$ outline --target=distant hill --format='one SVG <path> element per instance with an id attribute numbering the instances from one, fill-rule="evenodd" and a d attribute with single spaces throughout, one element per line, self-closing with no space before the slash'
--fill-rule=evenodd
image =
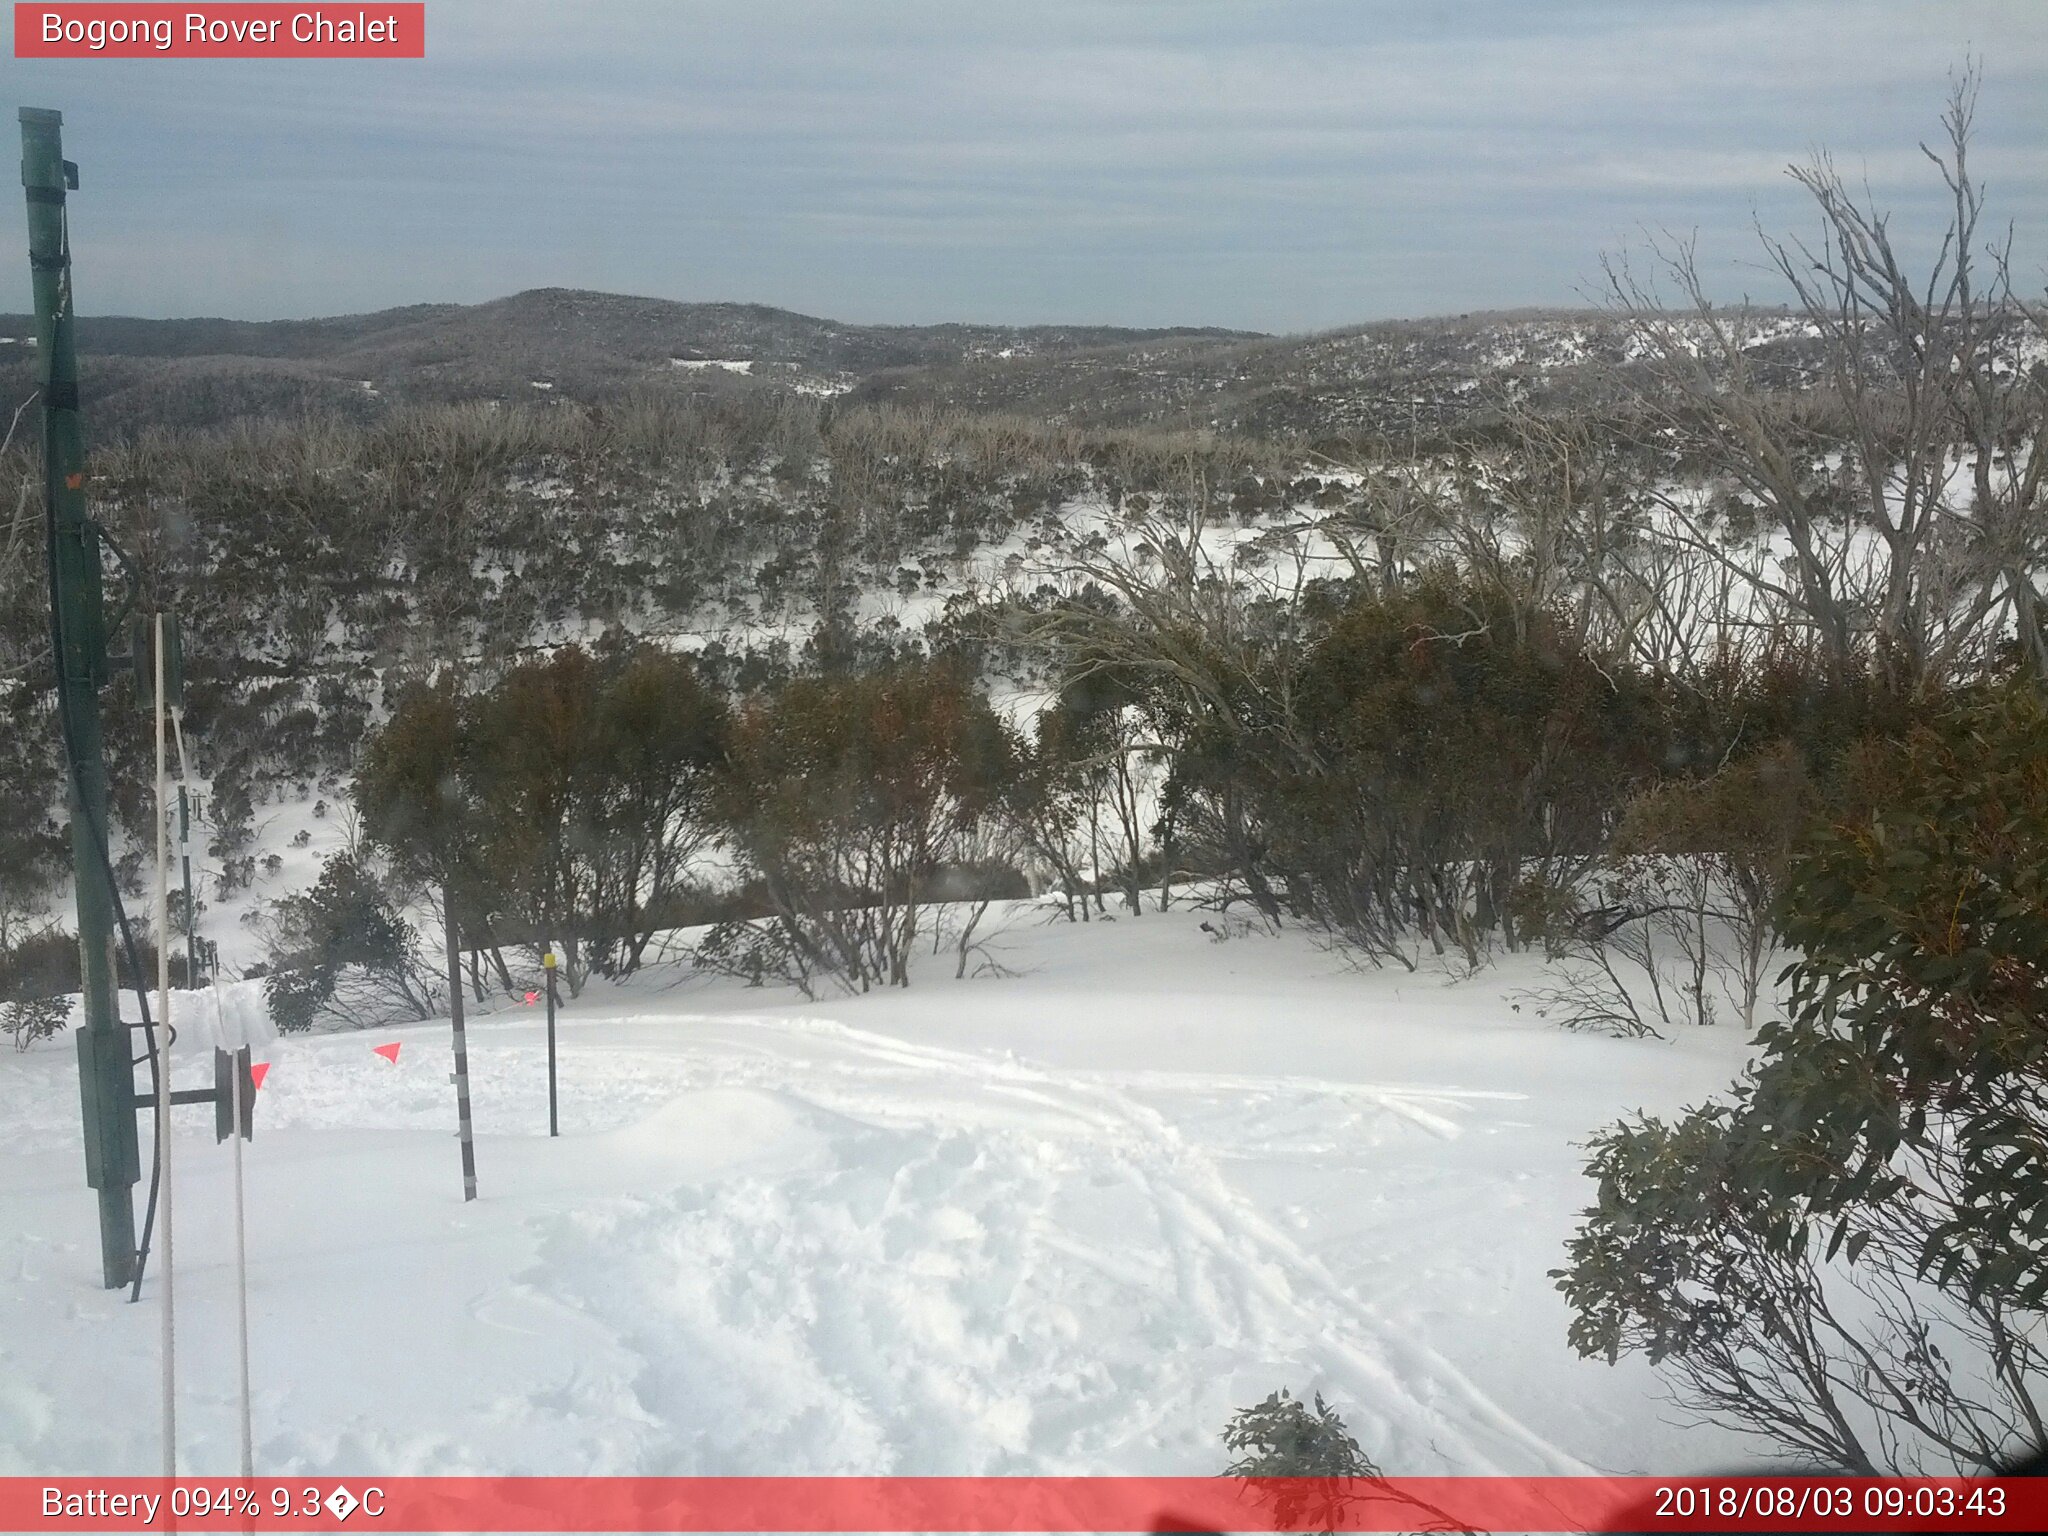
<path id="1" fill-rule="evenodd" d="M 1087 326 L 862 326 L 746 303 L 695 303 L 552 288 L 473 305 L 429 304 L 334 318 L 270 321 L 81 316 L 77 335 L 87 386 L 99 395 L 98 428 L 123 430 L 149 424 L 193 426 L 196 417 L 260 414 L 270 400 L 281 410 L 323 405 L 353 413 L 402 400 L 527 397 L 539 390 L 590 400 L 652 379 L 710 388 L 746 375 L 813 394 L 838 394 L 877 370 L 961 366 L 982 358 L 1029 359 L 1132 344 L 1233 344 L 1254 334 L 1193 327 L 1152 330 Z M 0 347 L 10 386 L 32 366 L 32 351 L 18 341 Z M 0 314 L 0 338 L 32 335 L 31 317 Z M 201 395 L 198 411 L 169 397 Z"/>
<path id="2" fill-rule="evenodd" d="M 1273 439 L 1317 439 L 1405 433 L 1477 419 L 1510 397 L 1545 406 L 1611 406 L 1637 352 L 1626 322 L 1602 311 L 1532 309 L 1371 323 L 1303 336 L 1189 340 L 1169 339 L 1000 360 L 984 357 L 873 373 L 856 386 L 855 399 L 1007 412 L 1076 425 L 1192 427 Z M 1791 317 L 1773 311 L 1761 317 L 1759 359 L 1795 363 L 1810 346 Z"/>
<path id="3" fill-rule="evenodd" d="M 188 357 L 216 355 L 293 359 L 324 357 L 379 333 L 460 311 L 456 305 L 418 305 L 367 314 L 310 320 L 242 321 L 216 318 L 152 319 L 112 316 L 81 316 L 77 325 L 82 353 L 139 357 Z M 0 333 L 17 337 L 34 332 L 32 316 L 0 313 Z"/>
<path id="4" fill-rule="evenodd" d="M 476 305 L 429 304 L 323 319 L 272 321 L 82 317 L 78 327 L 90 432 L 105 440 L 156 427 L 180 431 L 260 416 L 326 414 L 366 421 L 399 404 L 476 400 L 603 400 L 649 387 L 690 393 L 755 388 L 981 413 L 997 411 L 1086 427 L 1193 427 L 1266 438 L 1318 440 L 1449 426 L 1494 408 L 1504 395 L 1559 404 L 1609 401 L 1632 353 L 1625 325 L 1602 313 L 1534 310 L 1383 322 L 1294 338 L 1206 328 L 1135 329 L 1100 326 L 854 325 L 761 305 L 696 303 L 548 287 Z M 0 360 L 0 400 L 25 398 L 34 378 L 29 317 L 0 314 Z M 1810 345 L 1786 316 L 1769 322 L 1770 348 L 1795 365 Z"/>
<path id="5" fill-rule="evenodd" d="M 415 360 L 441 352 L 603 356 L 653 362 L 679 358 L 757 360 L 852 371 L 959 360 L 982 355 L 1037 356 L 1093 347 L 1167 339 L 1238 340 L 1260 333 L 1199 328 L 1138 329 L 1101 326 L 1009 326 L 950 323 L 926 326 L 867 326 L 842 323 L 767 306 L 735 303 L 694 303 L 548 287 L 474 305 L 424 304 L 348 316 L 304 320 L 253 321 L 80 316 L 78 335 L 82 354 L 142 357 L 248 356 L 325 362 Z M 0 314 L 0 333 L 20 335 L 33 331 L 31 316 Z"/>

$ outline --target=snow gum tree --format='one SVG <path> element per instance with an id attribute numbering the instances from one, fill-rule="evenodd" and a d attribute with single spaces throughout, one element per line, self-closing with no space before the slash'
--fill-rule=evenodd
<path id="1" fill-rule="evenodd" d="M 1855 772 L 1864 806 L 1833 816 L 1792 861 L 1780 907 L 1783 935 L 1804 957 L 1789 970 L 1790 1016 L 1759 1031 L 1763 1055 L 1729 1098 L 1673 1120 L 1624 1121 L 1594 1138 L 1589 1168 L 1600 1193 L 1556 1278 L 1574 1310 L 1570 1340 L 1586 1356 L 1640 1352 L 1675 1375 L 1681 1398 L 1708 1418 L 1761 1433 L 1805 1461 L 1864 1472 L 1981 1471 L 2020 1445 L 2041 1443 L 2048 1368 L 2040 1331 L 2048 1284 L 2048 711 L 2030 687 L 1984 695 L 1893 745 L 1866 749 Z"/>
<path id="2" fill-rule="evenodd" d="M 595 904 L 594 853 L 598 839 L 594 814 L 603 768 L 597 729 L 599 671 L 588 653 L 573 644 L 508 672 L 495 688 L 474 697 L 467 705 L 470 771 L 502 910 L 536 938 L 559 943 L 564 981 L 573 997 L 589 975 L 585 933 Z"/>
<path id="3" fill-rule="evenodd" d="M 389 855 L 395 872 L 439 896 L 445 928 L 456 929 L 480 921 L 500 903 L 500 891 L 485 853 L 485 821 L 479 805 L 474 743 L 457 677 L 446 672 L 430 684 L 414 687 L 400 700 L 391 720 L 366 746 L 353 790 L 368 841 Z M 448 941 L 450 993 L 460 993 L 454 937 Z"/>
<path id="4" fill-rule="evenodd" d="M 993 813 L 1016 773 L 1017 749 L 1011 734 L 973 686 L 940 666 L 923 666 L 876 674 L 798 679 L 739 708 L 732 725 L 727 765 L 715 801 L 722 831 L 760 884 L 780 932 L 806 963 L 804 974 L 833 974 L 851 989 L 907 984 L 927 884 L 967 830 Z"/>
<path id="5" fill-rule="evenodd" d="M 1790 171 L 1821 217 L 1817 241 L 1765 237 L 1766 264 L 1791 294 L 1811 361 L 1791 380 L 1764 343 L 1769 316 L 1714 306 L 1690 245 L 1658 249 L 1655 278 L 1610 265 L 1609 306 L 1629 329 L 1647 419 L 1714 474 L 1724 495 L 1706 500 L 1675 484 L 1655 495 L 1663 537 L 1726 570 L 1746 595 L 1752 616 L 1765 612 L 1812 632 L 1826 657 L 1848 668 L 1872 647 L 1891 679 L 1906 684 L 1965 676 L 2007 647 L 2038 677 L 2048 674 L 2042 578 L 2048 559 L 2048 377 L 2026 354 L 2043 336 L 2048 313 L 2013 285 L 2010 236 L 1995 235 L 1970 157 L 1978 78 L 1973 68 L 1954 85 L 1935 146 L 1922 145 L 1950 208 L 1946 228 L 1924 232 L 1933 260 L 1916 270 L 1889 220 L 1822 155 Z M 1782 538 L 1786 559 L 1766 561 L 1757 542 L 1724 540 L 1728 513 Z"/>
<path id="6" fill-rule="evenodd" d="M 648 645 L 608 645 L 595 654 L 573 645 L 512 667 L 490 688 L 465 694 L 449 679 L 410 694 L 371 744 L 356 786 L 369 834 L 425 882 L 456 887 L 466 933 L 489 953 L 502 985 L 512 986 L 501 945 L 512 940 L 555 943 L 572 995 L 594 970 L 621 976 L 638 968 L 653 933 L 674 912 L 693 859 L 713 836 L 708 803 L 724 749 L 727 703 L 689 660 Z"/>
<path id="7" fill-rule="evenodd" d="M 1402 1507 L 1414 1529 L 1424 1531 L 1468 1531 L 1473 1529 L 1451 1513 L 1388 1484 L 1335 1409 L 1318 1392 L 1307 1402 L 1282 1389 L 1234 1415 L 1222 1437 L 1234 1457 L 1223 1475 L 1247 1480 L 1247 1491 L 1265 1510 L 1274 1529 L 1307 1530 L 1326 1522 L 1325 1531 L 1358 1525 L 1367 1507 L 1381 1514 L 1388 1503 Z"/>
<path id="8" fill-rule="evenodd" d="M 715 836 L 708 812 L 728 726 L 728 700 L 706 682 L 689 659 L 643 645 L 616 662 L 595 706 L 594 750 L 601 767 L 597 803 L 591 812 L 592 886 L 597 928 L 593 965 L 605 974 L 624 975 L 638 969 L 653 933 L 670 914 L 687 881 L 692 862 Z"/>
<path id="9" fill-rule="evenodd" d="M 1040 745 L 1057 744 L 1084 789 L 1090 866 L 1098 883 L 1109 877 L 1120 890 L 1128 913 L 1141 916 L 1148 827 L 1147 791 L 1163 748 L 1148 739 L 1146 693 L 1140 676 L 1107 666 L 1077 676 L 1064 688 L 1040 735 Z"/>
<path id="10" fill-rule="evenodd" d="M 1746 1031 L 1754 1028 L 1779 943 L 1776 907 L 1792 852 L 1813 815 L 1817 792 L 1798 749 L 1781 739 L 1700 778 L 1673 777 L 1643 792 L 1627 804 L 1588 889 L 1589 895 L 1559 903 L 1548 916 L 1544 947 L 1556 966 L 1547 982 L 1530 993 L 1539 1014 L 1570 1026 L 1633 1035 L 1659 1033 L 1658 1025 L 1684 1019 L 1703 1025 L 1715 1022 L 1722 1000 L 1731 1005 Z"/>
<path id="11" fill-rule="evenodd" d="M 1650 771 L 1656 728 L 1654 697 L 1631 672 L 1600 668 L 1547 613 L 1514 621 L 1493 591 L 1439 570 L 1394 593 L 1357 596 L 1330 615 L 1290 684 L 1292 732 L 1249 743 L 1243 782 L 1270 844 L 1270 860 L 1315 916 L 1374 956 L 1402 956 L 1404 935 L 1418 928 L 1440 954 L 1453 946 L 1476 964 L 1486 934 L 1501 928 L 1517 943 L 1512 897 L 1523 879 L 1565 886 L 1599 854 L 1610 819 L 1631 782 Z"/>
<path id="12" fill-rule="evenodd" d="M 1001 810 L 1025 853 L 1051 875 L 1069 921 L 1090 919 L 1088 884 L 1091 876 L 1089 826 L 1096 798 L 1089 774 L 1089 754 L 1071 716 L 1056 708 L 1043 711 L 1035 721 L 1031 740 L 1020 743 L 1013 780 Z"/>

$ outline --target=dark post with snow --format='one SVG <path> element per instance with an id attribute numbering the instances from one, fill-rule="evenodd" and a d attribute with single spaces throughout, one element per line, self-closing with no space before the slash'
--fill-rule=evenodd
<path id="1" fill-rule="evenodd" d="M 451 1077 L 457 1091 L 458 1124 L 465 1202 L 475 1200 L 477 1194 L 459 943 L 453 883 L 451 879 L 443 885 L 443 906 L 454 1067 Z"/>

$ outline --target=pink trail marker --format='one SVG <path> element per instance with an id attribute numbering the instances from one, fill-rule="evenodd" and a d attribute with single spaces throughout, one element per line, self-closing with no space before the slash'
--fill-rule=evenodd
<path id="1" fill-rule="evenodd" d="M 375 1053 L 395 1065 L 397 1062 L 401 1046 L 400 1041 L 373 1047 Z"/>
<path id="2" fill-rule="evenodd" d="M 255 1088 L 260 1090 L 270 1068 L 269 1062 L 253 1063 L 250 1070 L 252 1083 Z"/>

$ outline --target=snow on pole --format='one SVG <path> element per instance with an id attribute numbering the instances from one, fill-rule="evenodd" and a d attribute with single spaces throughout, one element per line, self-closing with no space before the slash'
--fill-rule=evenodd
<path id="1" fill-rule="evenodd" d="M 233 1139 L 233 1209 L 234 1213 L 240 1473 L 246 1479 L 254 1476 L 246 1237 L 246 1208 L 242 1142 L 253 1133 L 253 1095 L 260 1078 L 252 1062 L 252 1048 L 245 1022 L 231 1029 L 216 977 L 207 988 L 213 1009 L 216 1109 L 216 1139 Z"/>
<path id="2" fill-rule="evenodd" d="M 231 1076 L 234 1210 L 238 1337 L 240 1476 L 253 1479 L 253 1454 L 246 1248 L 245 1197 L 241 1127 L 243 1122 L 243 1074 L 239 1060 Z M 249 1047 L 243 1046 L 238 1054 L 246 1058 Z"/>
<path id="3" fill-rule="evenodd" d="M 174 702 L 171 711 L 171 720 L 177 753 L 179 789 L 178 798 L 179 829 L 177 846 L 181 863 L 187 962 L 186 987 L 198 986 L 198 945 L 196 911 L 192 888 L 191 843 L 191 803 L 188 788 L 192 776 L 182 729 L 182 702 Z"/>
<path id="4" fill-rule="evenodd" d="M 176 1445 L 173 1196 L 170 1124 L 171 1094 L 168 1052 L 170 1030 L 169 925 L 168 871 L 169 857 L 169 826 L 164 615 L 159 611 L 154 617 L 154 700 L 156 763 L 155 807 L 157 837 L 155 883 L 157 927 L 158 1014 L 160 1028 L 157 1112 L 156 1116 L 157 1154 L 161 1175 L 162 1256 L 161 1269 L 163 1304 L 161 1317 L 163 1473 L 168 1478 L 176 1475 Z"/>
<path id="5" fill-rule="evenodd" d="M 253 1135 L 253 1095 L 260 1080 L 245 1029 L 230 1029 L 217 982 L 208 988 L 214 1011 L 215 1118 L 216 1140 L 233 1139 L 233 1203 L 234 1213 L 240 1473 L 246 1479 L 254 1476 L 248 1308 L 245 1189 L 242 1142 Z"/>

